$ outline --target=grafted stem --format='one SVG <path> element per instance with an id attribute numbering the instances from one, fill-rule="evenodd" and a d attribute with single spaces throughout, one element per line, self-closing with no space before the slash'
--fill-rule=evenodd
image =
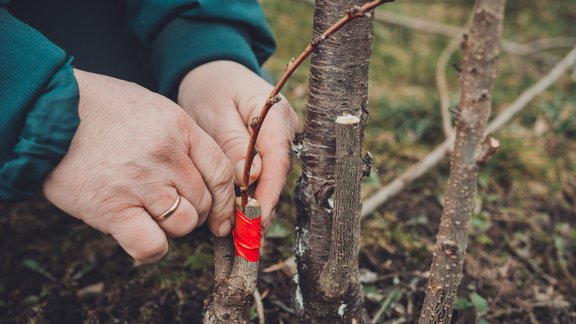
<path id="1" fill-rule="evenodd" d="M 294 72 L 301 64 L 312 52 L 317 45 L 330 37 L 330 36 L 353 20 L 357 18 L 369 16 L 371 11 L 377 7 L 385 3 L 395 1 L 393 0 L 377 0 L 366 3 L 361 6 L 355 6 L 348 11 L 343 17 L 327 29 L 320 35 L 312 40 L 300 54 L 300 55 L 288 63 L 282 75 L 268 97 L 261 110 L 258 117 L 253 120 L 251 124 L 252 131 L 246 154 L 242 183 L 240 186 L 242 201 L 242 206 L 245 206 L 248 201 L 248 189 L 251 165 L 256 154 L 256 144 L 257 138 L 263 123 L 269 111 L 275 103 L 280 101 L 279 93 L 287 81 Z"/>

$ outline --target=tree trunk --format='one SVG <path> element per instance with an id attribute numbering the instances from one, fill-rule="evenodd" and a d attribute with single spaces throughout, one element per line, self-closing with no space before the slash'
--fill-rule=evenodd
<path id="1" fill-rule="evenodd" d="M 359 216 L 361 208 L 359 197 L 360 183 L 359 179 L 346 183 L 347 196 L 356 202 L 345 213 L 346 218 L 334 224 L 335 228 L 351 226 L 352 230 L 344 234 L 352 237 L 332 237 L 334 206 L 345 206 L 334 200 L 336 157 L 336 118 L 347 113 L 359 118 L 358 124 L 352 127 L 359 153 L 367 118 L 368 72 L 372 41 L 373 14 L 344 27 L 331 38 L 318 43 L 312 56 L 307 114 L 301 146 L 302 174 L 295 192 L 295 198 L 298 210 L 296 255 L 298 263 L 298 273 L 296 279 L 296 306 L 301 311 L 303 321 L 315 323 L 364 323 L 369 321 L 363 305 L 363 298 L 358 276 Z M 364 1 L 317 0 L 314 15 L 314 39 L 355 5 L 361 5 Z M 353 255 L 342 256 L 347 264 L 339 269 L 337 288 L 327 284 L 335 269 L 326 264 L 334 264 L 334 259 L 330 260 L 331 250 L 333 258 L 342 246 Z"/>
<path id="2" fill-rule="evenodd" d="M 258 272 L 258 262 L 251 262 L 239 255 L 234 256 L 235 249 L 231 235 L 221 238 L 215 238 L 214 247 L 215 271 L 215 281 L 213 294 L 210 295 L 205 302 L 205 311 L 203 321 L 206 324 L 232 324 L 249 323 L 249 307 L 252 296 L 256 288 L 256 284 Z M 256 200 L 252 199 L 248 203 L 244 208 L 238 207 L 249 219 L 254 219 L 260 216 L 260 207 Z"/>
<path id="3" fill-rule="evenodd" d="M 496 61 L 500 52 L 500 42 L 505 0 L 477 0 L 468 36 L 464 36 L 463 47 L 464 53 L 460 76 L 461 94 L 459 115 L 457 119 L 455 144 L 451 157 L 451 168 L 440 226 L 438 234 L 424 302 L 419 323 L 449 323 L 452 315 L 452 307 L 457 295 L 457 289 L 462 277 L 462 266 L 468 238 L 468 226 L 473 209 L 473 201 L 477 186 L 477 177 L 480 169 L 491 157 L 499 147 L 499 142 L 490 136 L 484 138 L 484 134 L 491 109 L 491 96 L 493 84 L 496 77 Z"/>

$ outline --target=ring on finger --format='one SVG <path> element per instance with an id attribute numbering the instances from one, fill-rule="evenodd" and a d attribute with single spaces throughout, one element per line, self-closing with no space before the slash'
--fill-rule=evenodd
<path id="1" fill-rule="evenodd" d="M 154 220 L 157 222 L 161 222 L 165 220 L 175 213 L 176 209 L 177 210 L 180 203 L 181 197 L 182 196 L 178 195 L 175 202 L 174 203 L 171 207 L 162 214 L 158 216 L 152 216 L 153 220 Z"/>

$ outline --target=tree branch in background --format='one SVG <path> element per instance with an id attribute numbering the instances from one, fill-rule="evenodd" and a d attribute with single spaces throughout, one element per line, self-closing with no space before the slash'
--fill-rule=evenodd
<path id="1" fill-rule="evenodd" d="M 441 53 L 436 66 L 436 83 L 438 90 L 441 110 L 442 122 L 444 133 L 446 138 L 449 138 L 453 133 L 452 121 L 450 113 L 450 94 L 446 77 L 446 69 L 449 61 L 452 56 L 458 49 L 462 41 L 460 37 L 459 37 L 451 39 L 452 40 Z"/>
<path id="2" fill-rule="evenodd" d="M 557 37 L 538 40 L 524 44 L 519 43 L 507 40 L 502 40 L 502 47 L 503 51 L 514 55 L 525 56 L 532 55 L 538 60 L 548 64 L 555 64 L 560 60 L 557 56 L 547 53 L 540 53 L 540 51 L 556 48 L 569 48 L 576 45 L 576 38 L 572 37 Z M 466 31 L 462 28 L 452 26 L 437 22 L 430 21 L 381 10 L 377 10 L 375 20 L 380 23 L 387 24 L 391 24 L 424 32 L 429 33 L 444 35 L 452 38 L 457 37 L 461 37 Z"/>
<path id="3" fill-rule="evenodd" d="M 544 77 L 538 82 L 520 95 L 513 104 L 499 114 L 488 126 L 486 131 L 492 133 L 501 128 L 505 124 L 517 113 L 531 101 L 534 97 L 547 89 L 551 85 L 571 67 L 576 64 L 576 46 L 574 46 L 570 52 Z"/>
<path id="4" fill-rule="evenodd" d="M 391 198 L 403 190 L 406 186 L 426 173 L 440 162 L 445 156 L 453 145 L 454 137 L 447 139 L 436 147 L 436 148 L 420 161 L 410 167 L 400 175 L 363 202 L 362 217 L 372 214 L 377 208 L 385 203 Z M 531 101 L 537 96 L 543 92 L 555 82 L 569 69 L 576 64 L 576 47 L 574 47 L 552 70 L 535 84 L 523 92 L 516 100 L 489 123 L 486 129 L 486 133 L 494 133 L 499 130 L 507 123 Z"/>
<path id="5" fill-rule="evenodd" d="M 464 38 L 463 47 L 464 52 L 460 75 L 460 111 L 456 125 L 456 136 L 451 157 L 451 166 L 444 203 L 444 207 L 433 255 L 433 259 L 425 297 L 420 316 L 419 323 L 450 323 L 452 315 L 452 308 L 457 296 L 457 290 L 462 277 L 462 268 L 468 240 L 468 227 L 474 205 L 474 198 L 477 188 L 477 177 L 481 167 L 490 159 L 499 147 L 499 142 L 490 136 L 485 138 L 484 134 L 491 110 L 492 90 L 496 75 L 496 62 L 499 55 L 505 0 L 477 0 L 468 36 Z"/>

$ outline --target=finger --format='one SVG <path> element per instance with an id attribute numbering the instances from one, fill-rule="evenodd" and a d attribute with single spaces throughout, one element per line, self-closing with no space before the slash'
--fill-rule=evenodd
<path id="1" fill-rule="evenodd" d="M 174 184 L 180 194 L 187 199 L 194 208 L 198 216 L 197 224 L 196 227 L 202 225 L 208 217 L 212 204 L 212 196 L 204 181 L 203 177 L 195 166 L 188 157 L 188 161 L 179 169 L 174 174 L 173 178 L 175 179 Z"/>
<path id="2" fill-rule="evenodd" d="M 235 197 L 233 188 L 234 180 L 233 170 L 230 162 L 216 142 L 195 124 L 191 128 L 191 136 L 194 140 L 190 140 L 190 156 L 194 164 L 202 176 L 207 187 L 211 194 L 212 200 L 211 208 L 207 222 L 212 233 L 218 236 L 222 236 L 226 235 L 230 232 L 233 219 Z"/>
<path id="3" fill-rule="evenodd" d="M 131 208 L 125 212 L 125 214 L 110 223 L 108 232 L 115 238 L 123 249 L 136 261 L 140 263 L 151 263 L 159 260 L 165 256 L 168 251 L 168 242 L 165 233 L 143 208 Z"/>
<path id="4" fill-rule="evenodd" d="M 246 125 L 239 114 L 231 113 L 226 115 L 215 125 L 207 126 L 211 128 L 210 133 L 226 155 L 234 168 L 234 172 L 236 183 L 241 184 L 243 180 L 243 174 L 246 154 L 250 136 Z M 261 169 L 261 162 L 259 157 L 255 156 L 250 172 L 249 184 L 254 183 L 259 176 Z M 235 111 L 235 109 L 229 111 Z"/>
<path id="5" fill-rule="evenodd" d="M 186 198 L 181 196 L 179 203 L 175 211 L 168 217 L 162 220 L 155 220 L 169 237 L 181 237 L 190 233 L 197 227 L 199 219 L 197 211 L 194 207 Z"/>
<path id="6" fill-rule="evenodd" d="M 258 180 L 255 194 L 256 199 L 260 200 L 263 222 L 267 222 L 270 217 L 272 211 L 278 202 L 281 193 L 286 182 L 286 177 L 291 167 L 291 150 L 290 145 L 292 136 L 289 131 L 272 131 L 268 128 L 262 130 L 260 144 L 261 149 L 260 153 L 262 160 L 262 171 Z"/>
<path id="7" fill-rule="evenodd" d="M 259 177 L 261 173 L 261 166 L 262 164 L 260 156 L 257 154 L 253 159 L 249 175 L 249 181 L 248 185 L 253 184 Z M 244 181 L 244 172 L 245 164 L 246 160 L 243 158 L 232 165 L 235 165 L 234 170 L 235 182 L 238 184 L 242 184 Z"/>

